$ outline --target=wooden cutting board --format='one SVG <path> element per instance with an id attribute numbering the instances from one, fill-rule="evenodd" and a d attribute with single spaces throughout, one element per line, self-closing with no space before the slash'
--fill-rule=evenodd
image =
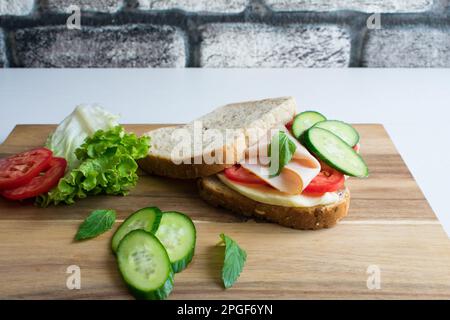
<path id="1" fill-rule="evenodd" d="M 74 206 L 60 206 L 43 209 L 0 200 L 0 298 L 65 299 L 132 299 L 119 276 L 114 258 L 109 249 L 112 231 L 92 240 L 75 243 L 73 238 L 80 223 L 94 209 L 115 209 L 119 216 L 114 229 L 132 212 L 145 206 L 158 206 L 163 210 L 175 210 L 184 212 L 192 217 L 197 227 L 198 239 L 195 257 L 188 269 L 175 276 L 175 288 L 169 299 L 299 299 L 324 298 L 367 299 L 450 298 L 450 242 L 427 202 L 383 127 L 372 125 L 355 125 L 362 135 L 362 153 L 371 170 L 370 178 L 365 180 L 351 179 L 347 182 L 352 195 L 349 215 L 334 228 L 320 231 L 299 231 L 236 216 L 225 210 L 210 207 L 199 198 L 193 181 L 178 181 L 141 174 L 138 185 L 127 197 L 98 196 L 79 201 Z M 243 273 L 233 288 L 224 291 L 220 278 L 223 249 L 216 246 L 221 231 L 233 237 L 248 252 L 248 260 Z M 42 145 L 54 126 L 48 125 L 18 125 L 0 148 L 1 157 Z M 80 266 L 81 273 L 81 290 L 69 290 L 66 286 L 67 268 L 72 265 Z M 128 130 L 140 133 L 159 127 L 158 125 L 128 125 Z M 370 281 L 372 290 L 367 287 L 367 278 L 376 279 L 379 274 L 380 288 L 376 289 L 376 282 Z"/>

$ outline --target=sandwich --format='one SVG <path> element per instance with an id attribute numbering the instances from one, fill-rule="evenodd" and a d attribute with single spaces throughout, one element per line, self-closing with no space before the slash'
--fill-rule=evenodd
<path id="1" fill-rule="evenodd" d="M 327 119 L 320 113 L 312 111 L 298 113 L 294 97 L 277 98 L 229 104 L 221 107 L 185 125 L 160 128 L 147 133 L 151 140 L 151 146 L 148 156 L 140 161 L 141 168 L 151 174 L 180 179 L 196 179 L 200 197 L 213 206 L 226 208 L 235 213 L 249 217 L 260 218 L 288 227 L 299 229 L 318 229 L 331 227 L 348 214 L 350 202 L 350 192 L 344 183 L 349 176 L 364 178 L 368 176 L 368 167 L 359 154 L 359 134 L 352 126 L 341 121 Z"/>

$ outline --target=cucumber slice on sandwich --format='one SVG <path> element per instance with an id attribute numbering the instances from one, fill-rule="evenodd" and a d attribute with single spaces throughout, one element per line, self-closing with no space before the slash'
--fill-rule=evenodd
<path id="1" fill-rule="evenodd" d="M 328 165 L 345 174 L 351 176 L 363 178 L 368 176 L 368 168 L 362 157 L 343 140 L 336 135 L 327 130 L 316 127 L 312 127 L 302 135 L 302 142 L 307 149 L 314 154 Z"/>
<path id="2" fill-rule="evenodd" d="M 148 232 L 153 233 L 157 231 L 161 219 L 162 213 L 160 209 L 156 207 L 147 207 L 149 208 L 144 208 L 137 211 L 128 217 L 118 228 L 113 236 L 112 240 L 111 245 L 113 252 L 116 252 L 122 239 L 130 232 L 134 230 L 141 229 Z"/>
<path id="3" fill-rule="evenodd" d="M 174 272 L 179 272 L 186 268 L 191 261 L 194 255 L 196 240 L 196 229 L 191 219 L 187 216 L 178 212 L 164 212 L 158 229 L 155 234 L 158 239 L 160 240 L 166 249 L 170 259 Z"/>
<path id="4" fill-rule="evenodd" d="M 344 122 L 336 120 L 329 120 L 325 121 L 319 122 L 314 125 L 314 127 L 325 129 L 331 132 L 343 140 L 349 145 L 353 147 L 360 141 L 360 137 L 356 129 L 355 129 L 350 125 Z"/>
<path id="5" fill-rule="evenodd" d="M 321 122 L 326 120 L 326 117 L 319 113 L 320 112 L 310 111 L 305 111 L 295 116 L 292 126 L 292 132 L 294 136 L 298 139 L 299 139 L 302 134 L 303 133 L 310 128 L 316 124 L 316 123 Z"/>
<path id="6" fill-rule="evenodd" d="M 158 239 L 153 235 L 143 230 L 134 230 L 127 234 L 121 241 L 117 250 L 117 255 L 119 270 L 123 278 L 135 297 L 139 299 L 158 300 L 165 299 L 171 292 L 173 288 L 173 276 L 174 276 L 169 257 L 164 247 Z"/>

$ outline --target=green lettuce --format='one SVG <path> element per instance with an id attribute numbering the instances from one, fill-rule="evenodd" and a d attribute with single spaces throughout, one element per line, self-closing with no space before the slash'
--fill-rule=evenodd
<path id="1" fill-rule="evenodd" d="M 37 205 L 45 207 L 53 203 L 56 205 L 60 203 L 73 204 L 77 199 L 81 199 L 91 195 L 103 194 L 112 195 L 126 195 L 130 189 L 136 185 L 138 177 L 136 172 L 138 168 L 136 160 L 146 156 L 149 149 L 149 137 L 145 136 L 139 137 L 132 133 L 125 133 L 124 128 L 120 126 L 116 126 L 109 130 L 98 130 L 91 137 L 87 137 L 84 143 L 74 152 L 79 163 L 79 166 L 71 170 L 65 177 L 61 179 L 56 187 L 46 194 L 42 195 L 37 198 Z"/>

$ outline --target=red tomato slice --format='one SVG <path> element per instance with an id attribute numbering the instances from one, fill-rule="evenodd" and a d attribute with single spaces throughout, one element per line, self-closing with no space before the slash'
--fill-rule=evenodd
<path id="1" fill-rule="evenodd" d="M 311 182 L 304 190 L 303 193 L 305 194 L 314 196 L 321 195 L 327 192 L 334 192 L 343 188 L 345 183 L 345 178 L 343 174 L 339 172 L 328 167 L 322 166 L 322 170 Z"/>
<path id="2" fill-rule="evenodd" d="M 8 158 L 0 159 L 0 190 L 9 189 L 13 189 L 30 182 L 31 179 L 39 175 L 40 172 L 46 169 L 52 157 L 52 151 L 45 148 L 40 148 L 17 154 Z"/>
<path id="3" fill-rule="evenodd" d="M 67 166 L 67 161 L 62 158 L 56 158 L 51 158 L 51 159 L 46 170 L 41 174 L 31 179 L 28 183 L 17 188 L 12 189 L 4 190 L 0 193 L 6 198 L 12 200 L 22 200 L 35 197 L 39 195 L 47 192 L 58 184 L 59 180 L 63 177 Z"/>
<path id="4" fill-rule="evenodd" d="M 233 166 L 228 168 L 224 170 L 225 176 L 229 179 L 238 182 L 252 184 L 265 184 L 267 183 L 256 175 L 239 165 L 235 165 Z"/>
<path id="5" fill-rule="evenodd" d="M 294 121 L 292 118 L 292 120 L 285 125 L 285 126 L 288 130 L 290 133 L 292 128 L 293 122 Z"/>

